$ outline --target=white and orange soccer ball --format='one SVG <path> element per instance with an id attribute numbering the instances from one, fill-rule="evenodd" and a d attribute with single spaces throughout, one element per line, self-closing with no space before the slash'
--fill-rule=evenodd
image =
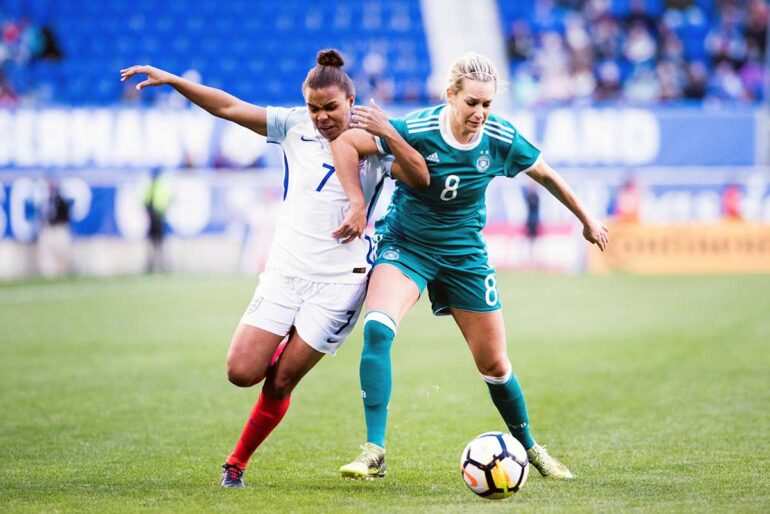
<path id="1" fill-rule="evenodd" d="M 467 444 L 461 455 L 461 470 L 464 481 L 473 492 L 482 498 L 491 499 L 503 499 L 511 496 L 520 490 L 526 482 L 529 470 L 529 464 L 526 452 L 523 446 L 509 434 L 500 432 L 488 432 L 479 435 Z"/>

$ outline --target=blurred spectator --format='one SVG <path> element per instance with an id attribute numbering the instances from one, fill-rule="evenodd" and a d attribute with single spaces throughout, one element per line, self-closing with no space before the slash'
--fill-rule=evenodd
<path id="1" fill-rule="evenodd" d="M 685 63 L 683 43 L 676 33 L 667 27 L 663 27 L 661 31 L 661 43 L 658 60 L 671 62 L 680 68 L 683 68 Z"/>
<path id="2" fill-rule="evenodd" d="M 683 91 L 684 98 L 692 100 L 701 100 L 705 98 L 707 92 L 708 82 L 708 76 L 706 66 L 701 62 L 692 62 L 687 66 L 686 73 L 687 77 L 686 84 Z"/>
<path id="3" fill-rule="evenodd" d="M 61 60 L 64 56 L 62 52 L 53 29 L 49 26 L 45 25 L 40 29 L 40 47 L 37 57 L 41 59 L 50 61 Z"/>
<path id="4" fill-rule="evenodd" d="M 634 27 L 638 27 L 649 33 L 655 33 L 657 24 L 656 18 L 648 13 L 646 4 L 644 0 L 631 0 L 629 11 L 624 20 L 627 31 L 631 31 Z"/>
<path id="5" fill-rule="evenodd" d="M 729 6 L 723 13 L 717 26 L 713 27 L 706 36 L 705 45 L 713 63 L 717 66 L 723 62 L 728 62 L 733 65 L 737 65 L 745 59 L 746 51 L 746 41 L 741 30 L 740 23 L 740 14 L 735 7 Z"/>
<path id="6" fill-rule="evenodd" d="M 536 243 L 541 231 L 540 222 L 540 201 L 538 193 L 537 184 L 531 181 L 524 189 L 524 197 L 527 211 L 527 215 L 525 225 L 525 232 L 528 242 L 529 256 L 528 254 L 530 266 L 537 262 L 536 257 Z"/>
<path id="7" fill-rule="evenodd" d="M 161 173 L 160 169 L 153 169 L 151 179 L 145 195 L 144 202 L 149 221 L 148 236 L 150 245 L 146 271 L 152 273 L 165 271 L 164 245 L 166 212 L 171 198 L 170 187 L 167 180 Z"/>
<path id="8" fill-rule="evenodd" d="M 733 221 L 742 220 L 741 207 L 741 190 L 739 186 L 735 184 L 729 184 L 724 189 L 722 197 L 722 210 L 723 216 L 726 220 Z"/>
<path id="9" fill-rule="evenodd" d="M 529 63 L 524 62 L 521 66 L 517 67 L 512 78 L 511 92 L 515 105 L 528 106 L 534 105 L 537 101 L 539 95 L 538 84 L 531 70 Z"/>
<path id="10" fill-rule="evenodd" d="M 71 273 L 73 269 L 72 240 L 70 229 L 70 212 L 71 208 L 69 202 L 62 196 L 59 188 L 54 182 L 50 182 L 41 214 L 42 224 L 37 243 L 37 256 L 39 272 L 43 277 L 50 278 Z"/>
<path id="11" fill-rule="evenodd" d="M 529 24 L 522 20 L 515 20 L 512 24 L 507 40 L 507 49 L 508 57 L 512 63 L 518 63 L 532 58 L 535 45 L 534 37 L 530 28 Z"/>
<path id="12" fill-rule="evenodd" d="M 15 107 L 18 103 L 18 96 L 13 88 L 6 78 L 4 72 L 0 68 L 0 107 Z"/>
<path id="13" fill-rule="evenodd" d="M 607 60 L 614 60 L 619 58 L 622 38 L 620 27 L 616 21 L 609 16 L 603 16 L 592 26 L 592 40 L 595 54 L 598 59 Z"/>
<path id="14" fill-rule="evenodd" d="M 28 19 L 24 18 L 18 20 L 9 18 L 4 20 L 0 17 L 0 106 L 13 106 L 28 98 L 32 99 L 47 98 L 46 91 L 51 89 L 51 84 L 38 83 L 29 79 L 27 71 L 37 66 L 39 61 L 54 61 L 63 59 L 63 55 L 53 30 L 50 26 L 40 26 Z M 20 69 L 22 73 L 12 73 Z"/>
<path id="15" fill-rule="evenodd" d="M 588 101 L 594 97 L 594 94 L 597 88 L 597 83 L 592 69 L 589 63 L 577 63 L 573 68 L 572 73 L 573 81 L 573 95 L 576 100 L 583 101 Z"/>
<path id="16" fill-rule="evenodd" d="M 663 61 L 657 64 L 656 71 L 659 88 L 658 100 L 667 101 L 677 100 L 683 97 L 683 84 L 685 77 L 672 61 Z"/>
<path id="17" fill-rule="evenodd" d="M 753 47 L 753 43 L 749 43 L 748 58 L 739 71 L 739 76 L 741 80 L 747 99 L 754 101 L 761 100 L 763 96 L 765 77 L 765 68 L 764 63 L 761 59 L 761 55 L 757 48 Z"/>
<path id="18" fill-rule="evenodd" d="M 382 102 L 389 102 L 393 100 L 394 88 L 393 80 L 387 75 L 388 63 L 383 53 L 376 49 L 370 49 L 362 60 L 360 73 L 355 76 L 355 80 L 357 91 L 357 95 L 362 101 L 367 102 L 370 97 Z"/>
<path id="19" fill-rule="evenodd" d="M 745 29 L 745 38 L 748 47 L 753 47 L 759 50 L 759 60 L 761 61 L 765 58 L 766 45 L 768 30 L 768 24 L 770 20 L 770 8 L 766 0 L 750 0 L 748 5 Z"/>
<path id="20" fill-rule="evenodd" d="M 539 76 L 540 92 L 540 99 L 546 102 L 560 102 L 568 100 L 572 97 L 571 79 L 569 73 L 569 66 L 570 58 L 564 45 L 562 37 L 558 32 L 550 31 L 541 35 L 541 47 L 535 52 L 535 60 L 536 72 Z"/>
<path id="21" fill-rule="evenodd" d="M 627 81 L 624 90 L 624 97 L 632 103 L 651 103 L 657 100 L 660 96 L 661 89 L 655 71 L 648 66 L 639 66 L 634 71 L 632 75 Z"/>
<path id="22" fill-rule="evenodd" d="M 614 61 L 608 60 L 599 64 L 597 73 L 598 77 L 597 82 L 597 86 L 594 93 L 594 98 L 598 101 L 609 101 L 619 99 L 621 94 L 622 88 L 620 77 L 620 71 L 618 66 Z"/>
<path id="23" fill-rule="evenodd" d="M 641 202 L 641 197 L 638 185 L 635 179 L 629 178 L 624 183 L 618 193 L 615 216 L 618 221 L 628 223 L 635 223 L 639 221 L 639 217 Z"/>
<path id="24" fill-rule="evenodd" d="M 648 64 L 654 60 L 657 54 L 657 44 L 655 40 L 646 25 L 640 22 L 636 22 L 629 27 L 623 47 L 623 55 L 632 64 L 637 65 Z"/>
<path id="25" fill-rule="evenodd" d="M 729 101 L 739 100 L 745 98 L 745 92 L 743 85 L 739 76 L 730 62 L 726 61 L 722 61 L 716 67 L 710 78 L 708 87 L 707 96 L 713 99 Z"/>

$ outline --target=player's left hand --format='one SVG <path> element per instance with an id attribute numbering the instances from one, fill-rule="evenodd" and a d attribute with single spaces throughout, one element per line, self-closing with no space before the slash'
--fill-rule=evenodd
<path id="1" fill-rule="evenodd" d="M 366 225 L 366 210 L 364 205 L 358 206 L 351 205 L 339 227 L 331 234 L 333 238 L 341 240 L 341 244 L 346 244 L 362 236 Z"/>
<path id="2" fill-rule="evenodd" d="M 586 240 L 598 246 L 602 252 L 606 249 L 608 242 L 608 228 L 596 219 L 590 218 L 585 225 L 584 223 L 583 231 L 583 235 Z"/>
<path id="3" fill-rule="evenodd" d="M 131 77 L 138 75 L 147 75 L 146 79 L 135 86 L 138 91 L 145 87 L 152 86 L 156 86 L 170 84 L 176 76 L 158 68 L 148 65 L 135 65 L 128 68 L 120 70 L 121 77 L 119 81 L 124 82 Z"/>
<path id="4" fill-rule="evenodd" d="M 371 107 L 361 106 L 354 106 L 352 113 L 350 127 L 363 129 L 375 136 L 386 137 L 394 130 L 388 121 L 387 115 L 373 99 L 369 99 Z"/>

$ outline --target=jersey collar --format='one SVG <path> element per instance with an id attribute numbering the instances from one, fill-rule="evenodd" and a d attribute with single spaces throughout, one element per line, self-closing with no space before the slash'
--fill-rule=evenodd
<path id="1" fill-rule="evenodd" d="M 477 147 L 482 140 L 483 128 L 477 132 L 469 143 L 464 144 L 457 141 L 452 132 L 448 115 L 450 107 L 448 104 L 439 112 L 439 124 L 441 136 L 447 144 L 454 148 L 461 150 L 471 150 Z"/>

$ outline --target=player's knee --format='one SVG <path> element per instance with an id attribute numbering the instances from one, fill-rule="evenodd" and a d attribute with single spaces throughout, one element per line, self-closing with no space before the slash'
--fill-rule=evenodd
<path id="1" fill-rule="evenodd" d="M 248 387 L 254 384 L 256 375 L 253 371 L 248 369 L 244 366 L 233 363 L 228 363 L 227 372 L 228 380 L 233 384 L 239 387 Z"/>
<path id="2" fill-rule="evenodd" d="M 484 363 L 477 363 L 477 368 L 482 376 L 495 378 L 504 378 L 510 373 L 511 367 L 510 361 L 507 359 L 498 359 Z"/>

